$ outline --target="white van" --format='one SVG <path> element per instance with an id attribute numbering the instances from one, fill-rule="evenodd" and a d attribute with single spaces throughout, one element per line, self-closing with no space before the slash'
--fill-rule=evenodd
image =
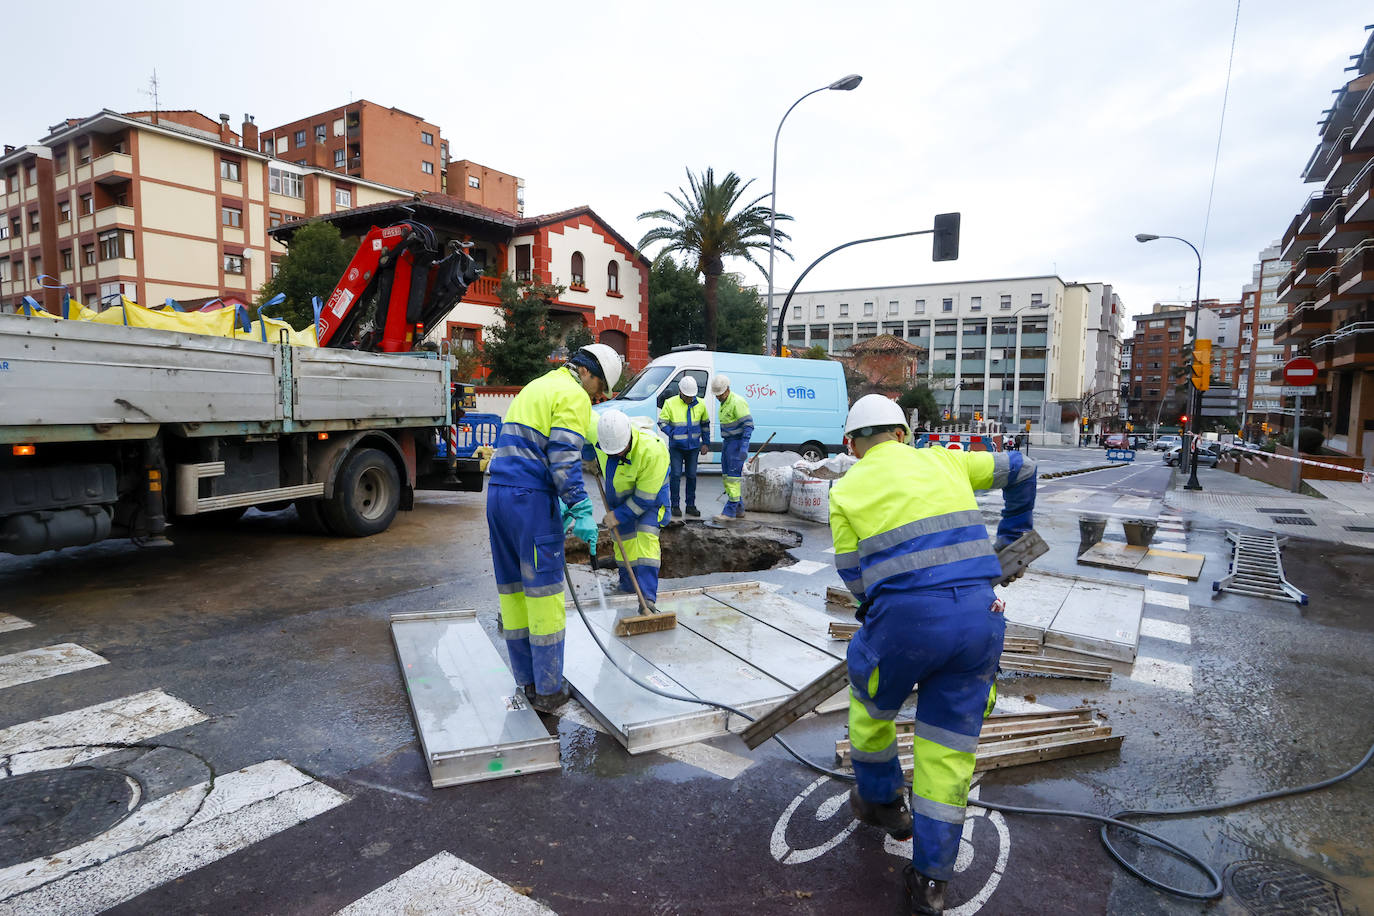
<path id="1" fill-rule="evenodd" d="M 732 390 L 747 400 L 756 426 L 751 439 L 751 454 L 773 435 L 768 451 L 797 451 L 813 461 L 843 451 L 843 425 L 849 407 L 842 365 L 837 362 L 707 351 L 701 344 L 677 348 L 653 361 L 611 399 L 596 406 L 597 410 L 617 408 L 632 418 L 657 418 L 663 402 L 677 394 L 680 379 L 690 374 L 697 381 L 700 399 L 708 406 L 712 422 L 712 454 L 708 462 L 718 462 L 721 439 L 717 414 L 720 405 L 710 391 L 710 382 L 719 372 L 729 376 Z"/>

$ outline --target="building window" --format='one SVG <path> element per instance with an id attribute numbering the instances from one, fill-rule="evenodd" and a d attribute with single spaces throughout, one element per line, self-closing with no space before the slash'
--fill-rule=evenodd
<path id="1" fill-rule="evenodd" d="M 607 286 L 608 292 L 619 292 L 619 267 L 617 261 L 612 261 L 608 263 L 607 274 Z"/>
<path id="2" fill-rule="evenodd" d="M 267 138 L 262 141 L 262 151 L 271 156 L 274 152 L 274 140 L 271 138 Z"/>
<path id="3" fill-rule="evenodd" d="M 847 317 L 849 314 L 849 305 L 846 303 L 839 303 L 839 317 Z"/>
<path id="4" fill-rule="evenodd" d="M 434 174 L 434 163 L 427 161 L 422 161 L 421 165 L 421 169 L 424 174 Z"/>
<path id="5" fill-rule="evenodd" d="M 341 207 L 348 208 L 352 206 L 351 200 L 352 198 L 351 189 L 341 188 L 335 188 L 335 205 Z"/>
<path id="6" fill-rule="evenodd" d="M 220 164 L 220 176 L 222 180 L 238 182 L 240 179 L 240 163 L 236 161 L 225 159 L 221 159 Z"/>
<path id="7" fill-rule="evenodd" d="M 429 132 L 421 131 L 421 139 L 423 144 L 425 145 L 434 146 L 434 135 Z"/>
<path id="8" fill-rule="evenodd" d="M 83 215 L 88 215 L 94 213 L 93 199 L 93 195 L 86 194 L 80 196 L 80 210 Z"/>
<path id="9" fill-rule="evenodd" d="M 1032 293 L 1030 297 L 1030 306 L 1033 308 L 1042 307 L 1046 304 L 1043 300 L 1043 294 L 1039 293 Z"/>
<path id="10" fill-rule="evenodd" d="M 84 266 L 92 266 L 96 264 L 95 244 L 86 244 L 82 246 L 82 262 Z"/>
<path id="11" fill-rule="evenodd" d="M 871 317 L 874 313 L 874 302 L 863 302 L 863 317 Z"/>
<path id="12" fill-rule="evenodd" d="M 480 189 L 481 185 L 480 177 L 475 175 L 469 175 L 467 181 L 469 188 L 476 189 Z"/>
<path id="13" fill-rule="evenodd" d="M 132 256 L 131 247 L 126 237 L 130 233 L 112 230 L 99 234 L 98 239 L 100 250 L 100 261 Z"/>
<path id="14" fill-rule="evenodd" d="M 282 225 L 283 221 L 283 217 L 281 213 L 274 211 L 269 211 L 269 227 L 272 228 Z"/>
<path id="15" fill-rule="evenodd" d="M 974 296 L 970 298 L 970 310 L 974 312 L 980 312 L 982 308 L 982 296 Z"/>
<path id="16" fill-rule="evenodd" d="M 322 124 L 314 126 L 314 131 L 316 142 L 322 144 L 326 142 L 327 136 L 327 126 Z"/>
<path id="17" fill-rule="evenodd" d="M 35 279 L 39 278 L 42 274 L 42 261 L 41 256 L 35 255 L 30 259 L 30 275 Z"/>
<path id="18" fill-rule="evenodd" d="M 924 299 L 917 299 L 915 302 L 915 313 L 918 314 L 925 314 L 926 304 Z"/>
<path id="19" fill-rule="evenodd" d="M 71 215 L 71 205 L 69 200 L 64 200 L 59 202 L 58 206 L 59 212 L 59 223 L 65 223 L 70 221 Z"/>
<path id="20" fill-rule="evenodd" d="M 8 282 L 10 279 L 10 275 L 11 263 L 9 259 L 0 259 L 0 282 Z"/>
<path id="21" fill-rule="evenodd" d="M 334 151 L 334 168 L 343 168 L 345 164 L 345 151 L 342 147 Z"/>
<path id="22" fill-rule="evenodd" d="M 574 252 L 571 257 L 571 284 L 575 287 L 585 287 L 585 263 L 584 258 L 581 252 Z"/>
<path id="23" fill-rule="evenodd" d="M 528 244 L 516 245 L 516 281 L 521 282 L 529 282 L 532 278 L 532 246 Z"/>
<path id="24" fill-rule="evenodd" d="M 241 228 L 242 224 L 242 210 L 234 207 L 222 206 L 221 211 L 221 224 L 226 227 Z"/>
<path id="25" fill-rule="evenodd" d="M 794 305 L 792 308 L 791 320 L 795 320 L 800 319 L 801 315 L 801 310 L 799 305 Z"/>
<path id="26" fill-rule="evenodd" d="M 271 278 L 276 278 L 279 276 L 281 268 L 281 263 L 280 259 L 274 258 L 272 259 L 270 267 L 270 274 Z"/>
<path id="27" fill-rule="evenodd" d="M 73 269 L 73 253 L 71 248 L 64 248 L 61 252 L 61 261 L 63 270 L 69 270 Z"/>
<path id="28" fill-rule="evenodd" d="M 303 176 L 275 168 L 269 168 L 269 192 L 297 198 L 304 198 Z"/>
<path id="29" fill-rule="evenodd" d="M 64 146 L 62 149 L 58 150 L 55 156 L 55 171 L 59 173 L 68 171 L 68 155 L 67 150 Z"/>
<path id="30" fill-rule="evenodd" d="M 29 212 L 29 229 L 31 232 L 35 232 L 39 231 L 40 224 L 39 217 L 39 211 L 35 210 Z"/>
<path id="31" fill-rule="evenodd" d="M 899 312 L 899 303 L 896 299 L 888 302 L 888 315 L 897 315 Z"/>
<path id="32" fill-rule="evenodd" d="M 303 129 L 295 132 L 294 137 L 294 141 L 297 148 L 303 148 L 306 144 L 306 133 Z"/>
<path id="33" fill-rule="evenodd" d="M 77 151 L 78 161 L 78 165 L 84 165 L 90 163 L 90 149 L 88 141 L 84 140 L 78 142 Z"/>
<path id="34" fill-rule="evenodd" d="M 26 166 L 25 172 L 26 176 L 26 182 L 29 187 L 33 187 L 37 185 L 37 174 L 36 165 L 31 164 L 31 165 Z"/>
<path id="35" fill-rule="evenodd" d="M 952 298 L 942 298 L 942 312 L 953 312 L 953 302 Z"/>
<path id="36" fill-rule="evenodd" d="M 243 257 L 239 255 L 225 254 L 223 258 L 223 269 L 225 273 L 241 275 L 244 273 Z"/>
<path id="37" fill-rule="evenodd" d="M 1012 298 L 1010 294 L 1003 294 L 999 296 L 999 310 L 1010 310 L 1012 306 Z"/>
<path id="38" fill-rule="evenodd" d="M 825 304 L 817 304 L 815 308 L 815 316 L 817 319 L 821 319 L 825 317 Z"/>

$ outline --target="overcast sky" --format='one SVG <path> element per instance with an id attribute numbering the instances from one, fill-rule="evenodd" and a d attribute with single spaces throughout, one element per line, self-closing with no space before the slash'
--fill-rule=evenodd
<path id="1" fill-rule="evenodd" d="M 779 156 L 778 209 L 791 215 L 795 263 L 781 259 L 775 285 L 784 291 L 807 263 L 835 245 L 857 238 L 929 227 L 934 213 L 958 209 L 964 217 L 960 260 L 932 264 L 928 238 L 884 242 L 835 255 L 808 277 L 805 289 L 824 289 L 1057 273 L 1066 280 L 1112 282 L 1133 313 L 1160 299 L 1191 298 L 1197 262 L 1179 242 L 1135 243 L 1135 232 L 1179 235 L 1201 247 L 1235 11 L 1234 0 L 1157 0 L 1153 2 L 877 3 L 567 3 L 333 2 L 312 13 L 313 4 L 240 2 L 227 7 L 131 2 L 123 15 L 106 4 L 78 0 L 61 5 L 19 4 L 6 15 L 8 70 L 25 77 L 0 111 L 0 140 L 31 143 L 63 117 L 150 107 L 146 79 L 156 67 L 163 107 L 231 113 L 235 127 L 247 111 L 266 127 L 362 98 L 408 110 L 440 125 L 452 153 L 525 178 L 528 215 L 588 204 L 633 242 L 648 228 L 636 215 L 669 204 L 663 193 L 685 183 L 684 168 L 738 172 L 767 194 L 776 123 L 798 96 L 854 71 L 865 79 L 855 92 L 821 92 L 797 106 L 783 130 Z M 1236 300 L 1260 248 L 1279 237 L 1309 192 L 1298 176 L 1317 142 L 1315 124 L 1364 42 L 1374 11 L 1368 2 L 1242 0 L 1232 82 L 1202 276 L 1203 297 Z M 72 51 L 55 42 L 58 35 L 94 28 L 119 35 L 117 45 L 86 37 Z M 741 261 L 726 265 L 761 283 L 762 275 Z"/>

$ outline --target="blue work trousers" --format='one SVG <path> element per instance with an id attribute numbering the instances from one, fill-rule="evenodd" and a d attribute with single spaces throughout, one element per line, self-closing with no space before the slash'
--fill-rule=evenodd
<path id="1" fill-rule="evenodd" d="M 681 449 L 669 446 L 670 464 L 670 484 L 671 506 L 676 509 L 682 505 L 679 499 L 679 483 L 685 475 L 686 505 L 695 507 L 696 503 L 697 472 L 699 457 L 699 449 Z"/>
<path id="2" fill-rule="evenodd" d="M 851 683 L 850 734 L 855 774 L 860 796 L 873 803 L 889 803 L 898 797 L 904 782 L 898 757 L 895 718 L 914 688 L 919 686 L 914 727 L 912 797 L 914 865 L 919 872 L 937 880 L 950 880 L 956 860 L 980 730 L 995 701 L 995 677 L 1006 624 L 991 586 L 979 584 L 921 591 L 877 594 L 862 627 L 846 652 Z"/>

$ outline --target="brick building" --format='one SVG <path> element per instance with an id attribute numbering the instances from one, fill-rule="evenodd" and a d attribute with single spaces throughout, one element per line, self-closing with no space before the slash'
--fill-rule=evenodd
<path id="1" fill-rule="evenodd" d="M 1134 316 L 1135 329 L 1129 350 L 1128 416 L 1137 426 L 1146 429 L 1159 425 L 1176 425 L 1180 415 L 1186 412 L 1186 394 L 1176 391 L 1179 381 L 1178 374 L 1183 361 L 1182 349 L 1186 338 L 1185 329 L 1191 314 L 1191 308 L 1156 304 L 1151 312 Z"/>
<path id="2" fill-rule="evenodd" d="M 388 108 L 366 100 L 358 101 L 296 120 L 261 132 L 261 151 L 299 165 L 342 172 L 350 176 L 422 193 L 443 191 L 443 176 L 449 164 L 449 150 L 438 126 L 418 116 L 394 107 Z"/>
<path id="3" fill-rule="evenodd" d="M 920 363 L 927 350 L 892 334 L 882 334 L 853 345 L 835 357 L 852 372 L 865 379 L 868 391 L 894 397 L 922 379 Z"/>

